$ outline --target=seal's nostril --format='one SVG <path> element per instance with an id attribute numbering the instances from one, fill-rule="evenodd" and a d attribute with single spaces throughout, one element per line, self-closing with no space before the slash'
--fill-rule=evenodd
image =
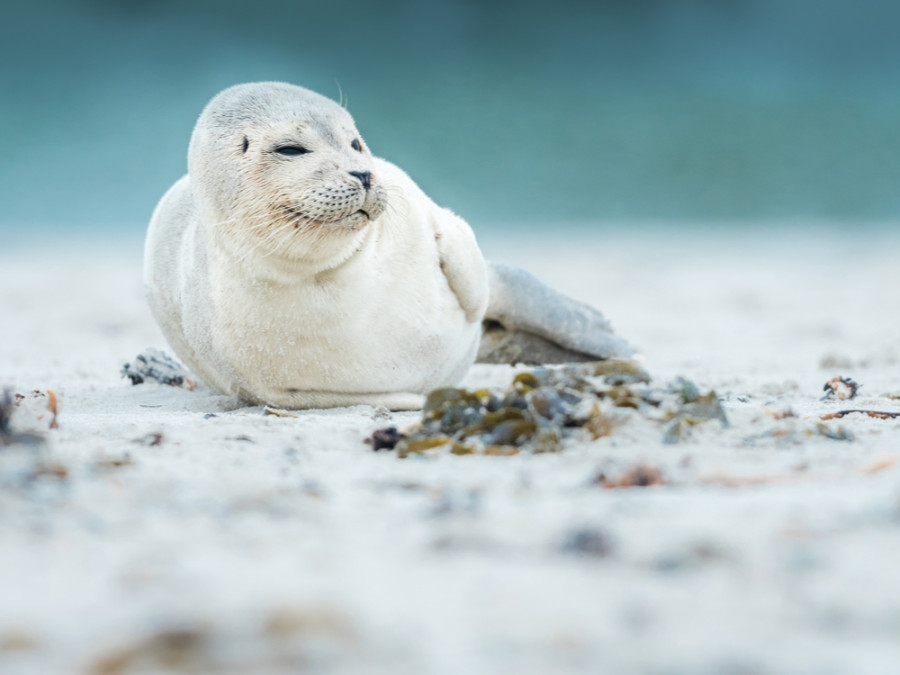
<path id="1" fill-rule="evenodd" d="M 374 178 L 371 172 L 367 171 L 350 171 L 349 174 L 359 179 L 366 190 L 368 190 L 371 186 L 374 181 Z"/>

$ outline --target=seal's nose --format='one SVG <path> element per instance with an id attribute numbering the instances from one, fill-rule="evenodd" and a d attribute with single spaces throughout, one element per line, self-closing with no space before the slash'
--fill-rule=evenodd
<path id="1" fill-rule="evenodd" d="M 374 178 L 371 172 L 367 171 L 350 171 L 349 174 L 359 179 L 366 190 L 370 189 L 371 186 L 374 181 Z"/>

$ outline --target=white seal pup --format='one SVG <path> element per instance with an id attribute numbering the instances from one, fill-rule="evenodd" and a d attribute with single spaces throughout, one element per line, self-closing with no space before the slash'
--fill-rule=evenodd
<path id="1" fill-rule="evenodd" d="M 632 354 L 626 343 L 612 333 L 599 312 L 556 293 L 523 271 L 485 263 L 470 227 L 455 214 L 434 204 L 400 168 L 371 154 L 348 112 L 333 101 L 300 87 L 282 83 L 250 83 L 229 88 L 212 99 L 198 119 L 188 150 L 188 173 L 165 194 L 152 216 L 145 247 L 145 282 L 151 308 L 175 354 L 212 389 L 235 394 L 248 401 L 286 408 L 305 408 L 368 404 L 408 410 L 420 407 L 427 390 L 458 383 L 477 356 L 484 319 L 493 337 L 482 355 L 485 360 L 529 360 L 531 353 L 564 358 L 607 358 Z"/>

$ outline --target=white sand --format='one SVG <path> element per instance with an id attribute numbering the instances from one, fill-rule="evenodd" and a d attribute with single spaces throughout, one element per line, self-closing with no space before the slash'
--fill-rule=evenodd
<path id="1" fill-rule="evenodd" d="M 333 673 L 896 673 L 900 667 L 900 463 L 900 422 L 853 415 L 836 422 L 856 435 L 852 443 L 805 435 L 820 414 L 851 407 L 900 412 L 900 402 L 880 395 L 900 392 L 900 236 L 845 233 L 815 228 L 742 233 L 629 231 L 612 238 L 563 232 L 509 246 L 500 236 L 482 238 L 487 255 L 526 266 L 550 283 L 603 309 L 618 331 L 640 348 L 659 385 L 681 373 L 720 394 L 733 425 L 707 424 L 683 445 L 662 445 L 658 428 L 638 420 L 597 441 L 572 442 L 562 454 L 508 457 L 444 456 L 398 460 L 392 452 L 373 453 L 362 440 L 378 426 L 412 423 L 417 414 L 381 414 L 369 407 L 300 413 L 297 419 L 272 418 L 220 396 L 122 380 L 118 368 L 147 346 L 165 347 L 142 299 L 139 244 L 23 244 L 0 254 L 0 382 L 20 391 L 55 388 L 62 407 L 46 451 L 0 447 L 0 673 L 160 672 L 282 673 L 301 669 Z M 670 486 L 604 490 L 596 475 L 617 476 L 641 461 L 660 466 Z M 863 384 L 860 397 L 847 403 L 818 401 L 824 381 L 840 373 Z M 473 370 L 467 383 L 504 386 L 512 370 L 481 366 Z M 36 462 L 67 467 L 68 477 L 28 479 Z M 594 555 L 568 546 L 580 532 L 601 543 Z M 799 418 L 777 421 L 761 411 L 793 409 Z M 819 367 L 827 354 L 838 356 L 839 367 Z M 127 458 L 134 464 L 104 468 L 103 461 Z M 726 487 L 742 476 L 751 484 Z"/>

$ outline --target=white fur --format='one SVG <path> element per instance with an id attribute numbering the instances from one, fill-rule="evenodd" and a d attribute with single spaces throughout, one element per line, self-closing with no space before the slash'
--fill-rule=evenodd
<path id="1" fill-rule="evenodd" d="M 332 101 L 299 87 L 276 82 L 234 86 L 214 98 L 202 113 L 190 142 L 189 173 L 168 191 L 153 214 L 145 247 L 145 281 L 152 310 L 176 354 L 214 390 L 236 393 L 246 400 L 289 408 L 323 407 L 367 403 L 399 409 L 419 407 L 427 390 L 456 383 L 475 359 L 488 299 L 488 269 L 467 223 L 433 203 L 400 168 L 350 147 L 360 137 L 349 114 Z M 284 158 L 273 150 L 284 142 L 300 145 L 312 152 Z M 368 192 L 349 171 L 370 171 L 376 179 Z"/>

